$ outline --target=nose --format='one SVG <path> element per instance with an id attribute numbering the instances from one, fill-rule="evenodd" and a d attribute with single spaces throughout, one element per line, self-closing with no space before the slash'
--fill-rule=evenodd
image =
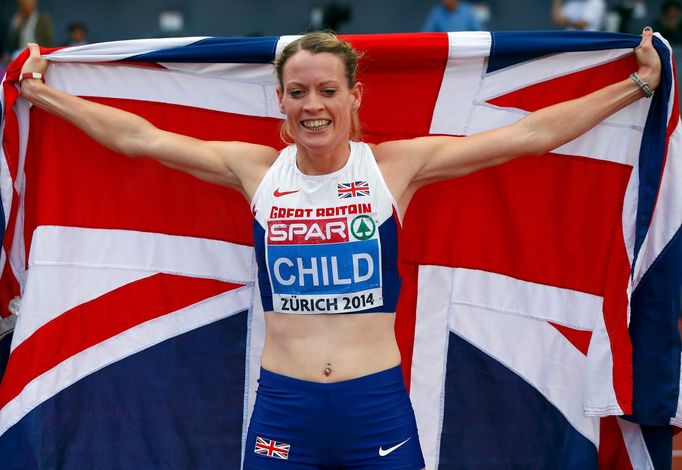
<path id="1" fill-rule="evenodd" d="M 322 110 L 323 106 L 322 102 L 319 97 L 316 93 L 309 93 L 306 97 L 303 108 L 305 112 L 312 112 L 310 113 L 316 112 Z"/>

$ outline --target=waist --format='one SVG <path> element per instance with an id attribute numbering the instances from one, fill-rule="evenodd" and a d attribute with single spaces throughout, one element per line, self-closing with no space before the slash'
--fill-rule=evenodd
<path id="1" fill-rule="evenodd" d="M 404 380 L 400 365 L 398 365 L 387 369 L 354 378 L 332 383 L 323 383 L 304 380 L 276 373 L 261 367 L 260 373 L 259 384 L 270 387 L 306 392 L 326 392 L 330 391 L 339 392 L 358 390 L 362 390 L 368 387 L 378 387 L 396 385 L 403 386 Z"/>
<path id="2" fill-rule="evenodd" d="M 294 315 L 271 312 L 266 312 L 266 336 L 261 365 L 266 369 L 279 374 L 316 382 L 335 382 L 354 378 L 387 369 L 400 363 L 400 355 L 395 337 L 393 313 L 313 315 Z M 331 374 L 324 375 L 323 371 L 329 367 Z"/>

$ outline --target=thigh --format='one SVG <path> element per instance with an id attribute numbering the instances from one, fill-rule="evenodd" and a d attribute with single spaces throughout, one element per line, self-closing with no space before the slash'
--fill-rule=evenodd
<path id="1" fill-rule="evenodd" d="M 334 428 L 340 444 L 334 459 L 339 468 L 352 470 L 377 469 L 404 470 L 419 470 L 425 467 L 413 410 L 400 373 L 390 370 L 384 372 L 390 375 L 398 374 L 399 380 L 388 383 L 380 383 L 374 386 L 370 385 L 349 393 L 344 393 L 334 397 L 335 401 L 333 407 L 337 423 Z"/>
<path id="2" fill-rule="evenodd" d="M 245 446 L 244 469 L 264 470 L 269 469 L 304 470 L 321 469 L 325 468 L 324 441 L 323 432 L 327 427 L 321 414 L 324 410 L 319 398 L 299 391 L 265 385 L 261 382 L 258 389 L 256 401 L 250 422 Z"/>

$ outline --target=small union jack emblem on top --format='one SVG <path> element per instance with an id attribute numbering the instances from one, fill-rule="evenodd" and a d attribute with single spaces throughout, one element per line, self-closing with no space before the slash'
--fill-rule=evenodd
<path id="1" fill-rule="evenodd" d="M 342 199 L 347 198 L 359 196 L 370 196 L 369 186 L 367 181 L 353 181 L 355 182 L 343 183 L 338 183 L 338 197 Z"/>
<path id="2" fill-rule="evenodd" d="M 277 442 L 274 440 L 264 439 L 257 435 L 254 451 L 256 454 L 260 454 L 275 458 L 287 460 L 290 448 L 289 444 Z"/>

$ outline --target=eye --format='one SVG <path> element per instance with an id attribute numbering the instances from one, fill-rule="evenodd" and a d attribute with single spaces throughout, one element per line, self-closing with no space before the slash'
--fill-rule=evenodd
<path id="1" fill-rule="evenodd" d="M 288 93 L 291 98 L 301 98 L 305 94 L 304 90 L 298 89 L 290 89 Z"/>
<path id="2" fill-rule="evenodd" d="M 333 96 L 336 94 L 337 90 L 334 88 L 325 88 L 320 92 L 325 96 Z"/>

